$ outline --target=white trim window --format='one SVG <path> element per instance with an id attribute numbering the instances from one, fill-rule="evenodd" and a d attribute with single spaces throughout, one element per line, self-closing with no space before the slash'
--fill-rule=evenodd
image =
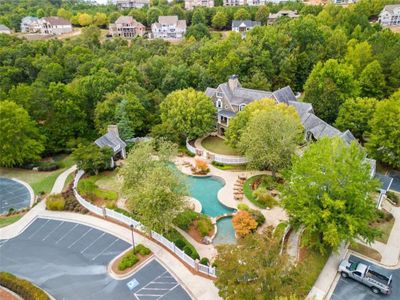
<path id="1" fill-rule="evenodd" d="M 216 107 L 218 108 L 222 108 L 222 102 L 219 98 L 216 102 Z"/>

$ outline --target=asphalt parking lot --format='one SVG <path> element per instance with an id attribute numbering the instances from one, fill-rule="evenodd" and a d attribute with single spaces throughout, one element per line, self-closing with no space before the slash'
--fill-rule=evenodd
<path id="1" fill-rule="evenodd" d="M 29 207 L 31 199 L 30 191 L 22 184 L 11 179 L 0 177 L 0 214 L 7 213 L 9 209 L 13 209 L 17 210 L 22 208 Z"/>
<path id="2" fill-rule="evenodd" d="M 390 270 L 379 267 L 353 255 L 349 258 L 354 261 L 359 261 L 371 265 L 373 269 L 378 271 L 386 275 L 393 275 L 392 284 L 392 293 L 389 295 L 383 295 L 381 294 L 377 295 L 372 292 L 370 288 L 352 279 L 348 278 L 345 279 L 341 277 L 332 295 L 331 300 L 384 300 L 400 300 L 400 269 L 394 270 Z"/>
<path id="3" fill-rule="evenodd" d="M 189 295 L 168 271 L 155 259 L 148 263 L 129 278 L 124 280 L 116 280 L 110 277 L 107 272 L 107 265 L 116 256 L 132 245 L 112 235 L 91 227 L 77 223 L 38 218 L 16 238 L 0 241 L 0 269 L 29 280 L 46 290 L 57 299 L 138 299 L 142 300 L 153 299 L 165 299 L 182 300 L 191 299 Z"/>

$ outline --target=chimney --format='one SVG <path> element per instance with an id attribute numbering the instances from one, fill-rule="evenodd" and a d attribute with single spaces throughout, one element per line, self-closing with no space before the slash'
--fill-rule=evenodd
<path id="1" fill-rule="evenodd" d="M 119 135 L 118 126 L 116 125 L 108 125 L 108 133 L 113 133 L 117 136 L 119 137 Z"/>
<path id="2" fill-rule="evenodd" d="M 229 88 L 233 91 L 235 89 L 240 86 L 238 79 L 238 76 L 236 75 L 232 75 L 229 77 L 228 84 Z"/>

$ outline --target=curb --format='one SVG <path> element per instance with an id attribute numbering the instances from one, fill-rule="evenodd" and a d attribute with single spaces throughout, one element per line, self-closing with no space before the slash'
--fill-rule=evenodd
<path id="1" fill-rule="evenodd" d="M 132 248 L 128 248 L 127 250 L 121 253 L 110 261 L 110 262 L 107 266 L 107 271 L 110 276 L 111 277 L 116 280 L 122 280 L 126 279 L 130 277 L 140 269 L 146 265 L 152 260 L 156 257 L 155 256 L 153 252 L 144 260 L 138 264 L 134 266 L 133 267 L 130 271 L 125 274 L 118 274 L 113 271 L 112 267 L 115 262 L 124 255 L 130 251 L 132 251 Z"/>

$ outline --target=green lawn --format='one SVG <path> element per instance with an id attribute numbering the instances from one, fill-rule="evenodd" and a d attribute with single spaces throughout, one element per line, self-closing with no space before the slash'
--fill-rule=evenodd
<path id="1" fill-rule="evenodd" d="M 280 185 L 279 184 L 274 182 L 271 176 L 267 175 L 257 175 L 249 178 L 244 182 L 243 188 L 243 192 L 247 199 L 255 205 L 261 208 L 271 207 L 275 206 L 278 202 L 272 197 L 268 197 L 268 195 L 266 201 L 261 201 L 256 198 L 253 193 L 252 186 L 254 182 L 258 180 L 264 178 L 269 180 L 262 180 L 259 186 L 257 187 L 262 188 L 267 192 L 267 189 L 276 188 Z"/>
<path id="2" fill-rule="evenodd" d="M 61 161 L 64 167 L 57 170 L 45 172 L 46 171 L 35 171 L 18 168 L 0 168 L 0 177 L 15 178 L 19 179 L 26 182 L 30 184 L 35 193 L 38 194 L 42 192 L 46 193 L 50 192 L 57 177 L 64 171 L 68 168 L 74 164 L 70 156 L 63 155 L 59 155 L 53 158 L 54 161 Z"/>
<path id="3" fill-rule="evenodd" d="M 394 224 L 394 218 L 389 221 L 381 223 L 374 223 L 372 226 L 381 230 L 382 232 L 382 236 L 377 238 L 376 239 L 376 240 L 386 244 L 390 235 L 392 228 Z"/>
<path id="4" fill-rule="evenodd" d="M 19 220 L 24 215 L 12 215 L 14 216 L 1 217 L 0 220 L 0 228 L 4 227 L 13 223 Z"/>
<path id="5" fill-rule="evenodd" d="M 219 137 L 213 136 L 207 136 L 201 143 L 204 148 L 209 151 L 217 154 L 226 155 L 240 155 L 240 154 L 227 144 L 225 140 Z"/>
<path id="6" fill-rule="evenodd" d="M 349 249 L 359 253 L 368 257 L 377 260 L 375 261 L 379 261 L 382 259 L 381 254 L 377 251 L 371 248 L 359 243 L 352 243 L 351 245 L 350 243 Z"/>

